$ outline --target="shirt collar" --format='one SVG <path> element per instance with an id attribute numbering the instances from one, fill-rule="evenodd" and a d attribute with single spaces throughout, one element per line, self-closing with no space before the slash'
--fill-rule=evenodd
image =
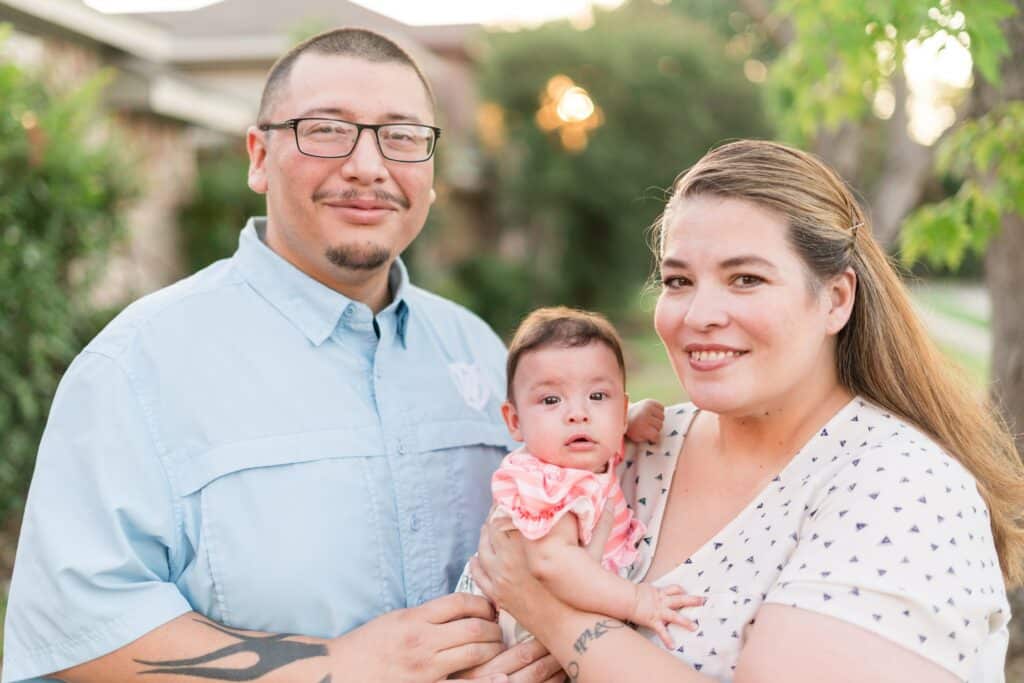
<path id="1" fill-rule="evenodd" d="M 266 218 L 251 217 L 239 236 L 239 246 L 233 258 L 245 280 L 283 316 L 299 329 L 313 344 L 319 346 L 333 333 L 345 311 L 357 306 L 365 306 L 322 284 L 287 261 L 266 245 L 262 238 L 266 228 Z M 396 315 L 396 332 L 404 348 L 408 314 L 407 298 L 410 288 L 407 269 L 399 257 L 392 265 L 389 274 L 389 288 L 393 295 L 392 301 L 378 315 Z"/>

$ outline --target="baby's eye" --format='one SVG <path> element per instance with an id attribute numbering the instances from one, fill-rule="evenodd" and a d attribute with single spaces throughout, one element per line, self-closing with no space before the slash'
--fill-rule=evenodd
<path id="1" fill-rule="evenodd" d="M 596 401 L 600 401 L 604 400 L 608 398 L 608 393 L 601 391 L 593 392 L 589 395 L 590 400 Z"/>
<path id="2" fill-rule="evenodd" d="M 559 403 L 560 399 L 556 396 L 544 396 L 541 400 L 542 405 L 555 405 Z"/>

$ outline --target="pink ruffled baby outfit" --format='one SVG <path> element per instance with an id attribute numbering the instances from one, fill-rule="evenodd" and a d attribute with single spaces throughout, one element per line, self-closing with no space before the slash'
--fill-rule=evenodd
<path id="1" fill-rule="evenodd" d="M 506 456 L 492 478 L 492 492 L 496 515 L 506 515 L 526 538 L 535 540 L 546 535 L 565 514 L 572 513 L 576 516 L 581 546 L 588 544 L 607 504 L 614 512 L 614 524 L 602 554 L 602 567 L 617 574 L 634 562 L 638 554 L 637 547 L 645 532 L 645 525 L 635 518 L 626 503 L 615 471 L 622 454 L 617 455 L 602 474 L 545 463 L 521 448 Z"/>

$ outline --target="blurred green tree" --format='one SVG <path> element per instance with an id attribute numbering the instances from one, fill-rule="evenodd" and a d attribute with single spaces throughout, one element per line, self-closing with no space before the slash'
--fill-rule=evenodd
<path id="1" fill-rule="evenodd" d="M 133 192 L 131 168 L 97 107 L 97 99 L 110 74 L 102 74 L 69 93 L 54 93 L 34 76 L 10 61 L 0 62 L 0 300 L 0 433 L 3 437 L 0 464 L 0 519 L 21 507 L 34 463 L 37 448 L 57 382 L 74 356 L 109 316 L 91 308 L 87 299 L 88 283 L 103 265 L 103 257 L 121 233 L 119 210 Z"/>
<path id="2" fill-rule="evenodd" d="M 768 83 L 774 112 L 784 136 L 803 145 L 824 130 L 871 117 L 871 104 L 877 92 L 902 78 L 909 43 L 936 37 L 959 42 L 969 49 L 975 74 L 971 103 L 964 108 L 967 118 L 938 144 L 938 170 L 963 182 L 952 196 L 940 202 L 922 206 L 902 224 L 900 242 L 904 263 L 924 260 L 939 267 L 956 268 L 968 253 L 986 254 L 986 277 L 993 304 L 993 396 L 1018 438 L 1018 446 L 1024 445 L 1024 312 L 1017 299 L 1024 285 L 1024 272 L 1020 267 L 1024 253 L 1024 124 L 1024 0 L 944 0 L 938 4 L 925 0 L 867 0 L 811 4 L 794 0 L 778 0 L 771 15 L 775 26 L 786 25 L 790 34 L 778 59 L 771 66 Z M 759 0 L 747 0 L 743 5 L 765 5 Z M 906 106 L 901 97 L 895 106 Z"/>
<path id="3" fill-rule="evenodd" d="M 529 306 L 553 302 L 600 309 L 613 314 L 629 305 L 650 267 L 649 255 L 639 246 L 645 230 L 664 204 L 664 192 L 674 177 L 711 147 L 726 138 L 746 136 L 759 137 L 769 133 L 756 87 L 744 77 L 741 61 L 726 58 L 723 41 L 715 30 L 668 7 L 637 1 L 611 11 L 596 11 L 593 25 L 582 31 L 563 21 L 535 29 L 489 35 L 480 67 L 480 86 L 485 103 L 481 110 L 481 136 L 493 167 L 498 226 L 484 226 L 475 265 L 465 265 L 463 276 L 472 281 L 470 305 L 502 330 Z"/>

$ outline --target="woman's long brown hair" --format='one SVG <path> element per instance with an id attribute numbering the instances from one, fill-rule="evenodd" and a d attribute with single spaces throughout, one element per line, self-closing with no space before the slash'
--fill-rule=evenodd
<path id="1" fill-rule="evenodd" d="M 852 268 L 858 278 L 855 301 L 849 322 L 838 336 L 836 360 L 839 379 L 845 388 L 900 416 L 926 433 L 970 471 L 989 509 L 993 537 L 1004 577 L 1010 586 L 1024 581 L 1024 470 L 1012 436 L 996 410 L 982 401 L 960 371 L 946 359 L 926 333 L 895 266 L 872 235 L 870 222 L 847 186 L 833 170 L 813 156 L 785 145 L 765 141 L 741 140 L 715 148 L 675 181 L 665 213 L 654 225 L 654 246 L 660 253 L 666 220 L 676 203 L 690 197 L 708 195 L 749 201 L 787 218 L 790 239 L 817 284 Z"/>

